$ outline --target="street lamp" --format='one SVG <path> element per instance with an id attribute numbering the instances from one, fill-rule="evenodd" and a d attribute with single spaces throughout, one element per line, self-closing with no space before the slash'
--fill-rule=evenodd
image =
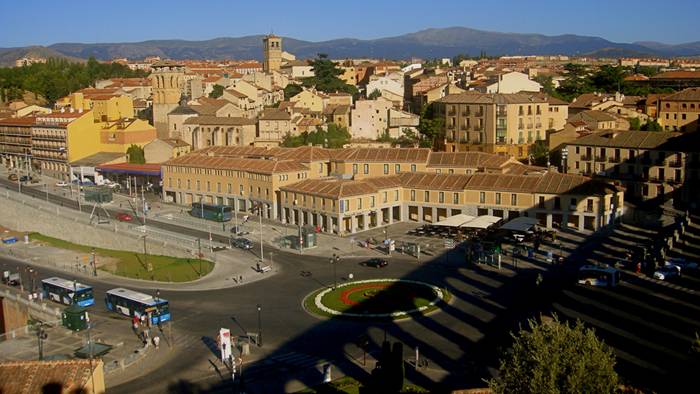
<path id="1" fill-rule="evenodd" d="M 261 314 L 261 309 L 262 309 L 260 304 L 257 304 L 258 322 L 258 346 L 261 347 L 262 347 L 262 333 Z"/>
<path id="2" fill-rule="evenodd" d="M 334 253 L 330 259 L 329 260 L 330 264 L 333 266 L 333 270 L 334 284 L 333 289 L 335 290 L 337 286 L 337 276 L 336 274 L 337 270 L 336 265 L 339 261 L 340 260 L 340 256 L 339 256 Z"/>
<path id="3" fill-rule="evenodd" d="M 95 248 L 92 248 L 91 255 L 92 253 L 93 276 L 97 276 L 96 267 L 96 255 Z"/>

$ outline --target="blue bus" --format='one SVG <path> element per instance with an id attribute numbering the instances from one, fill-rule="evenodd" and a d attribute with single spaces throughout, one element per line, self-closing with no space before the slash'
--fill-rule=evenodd
<path id="1" fill-rule="evenodd" d="M 220 222 L 230 221 L 232 218 L 232 207 L 224 205 L 215 205 L 199 203 L 192 203 L 192 207 L 190 213 L 192 216 L 209 220 Z"/>
<path id="2" fill-rule="evenodd" d="M 169 309 L 169 304 L 167 300 L 160 298 L 157 299 L 150 295 L 123 288 L 115 288 L 110 290 L 106 294 L 105 301 L 107 309 L 131 317 L 136 316 L 139 318 L 144 315 L 151 319 L 151 323 L 157 325 L 157 324 L 171 320 L 171 315 Z"/>
<path id="3" fill-rule="evenodd" d="M 42 290 L 45 299 L 49 299 L 56 302 L 68 305 L 76 304 L 82 307 L 86 307 L 94 305 L 94 297 L 92 287 L 73 281 L 57 277 L 53 277 L 42 280 Z"/>

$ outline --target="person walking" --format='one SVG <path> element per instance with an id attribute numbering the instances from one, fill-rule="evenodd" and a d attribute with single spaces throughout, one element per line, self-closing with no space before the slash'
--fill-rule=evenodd
<path id="1" fill-rule="evenodd" d="M 132 328 L 135 333 L 136 333 L 139 327 L 139 319 L 135 314 L 134 317 L 132 319 Z"/>
<path id="2" fill-rule="evenodd" d="M 160 340 L 159 336 L 155 335 L 153 338 L 153 344 L 156 349 L 160 348 L 159 347 L 159 344 Z"/>

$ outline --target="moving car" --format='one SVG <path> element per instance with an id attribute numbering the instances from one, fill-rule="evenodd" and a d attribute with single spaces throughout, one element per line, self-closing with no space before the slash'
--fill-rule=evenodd
<path id="1" fill-rule="evenodd" d="M 241 249 L 247 250 L 252 249 L 253 245 L 251 241 L 245 238 L 233 238 L 231 242 L 233 246 L 234 246 Z"/>
<path id="2" fill-rule="evenodd" d="M 33 178 L 31 176 L 27 175 L 24 175 L 19 178 L 20 183 L 21 182 L 27 182 L 32 180 Z"/>
<path id="3" fill-rule="evenodd" d="M 68 186 L 68 183 L 67 183 L 63 181 L 59 181 L 57 182 L 56 182 L 55 186 L 59 187 L 63 187 Z"/>
<path id="4" fill-rule="evenodd" d="M 18 175 L 16 174 L 11 174 L 8 176 L 8 180 L 13 181 L 13 182 L 18 180 Z"/>
<path id="5" fill-rule="evenodd" d="M 369 260 L 368 260 L 363 264 L 368 267 L 378 268 L 382 268 L 388 266 L 388 261 L 384 259 L 378 258 L 373 258 Z"/>
<path id="6" fill-rule="evenodd" d="M 133 218 L 130 214 L 126 213 L 120 213 L 116 215 L 116 219 L 123 222 L 130 222 L 134 219 Z"/>
<path id="7" fill-rule="evenodd" d="M 660 268 L 654 272 L 653 277 L 659 280 L 667 280 L 673 277 L 679 277 L 681 274 L 681 267 L 674 265 L 667 265 Z"/>

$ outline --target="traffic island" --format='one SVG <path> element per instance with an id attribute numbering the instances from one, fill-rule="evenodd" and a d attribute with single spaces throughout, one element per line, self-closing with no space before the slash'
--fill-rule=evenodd
<path id="1" fill-rule="evenodd" d="M 103 271 L 111 274 L 128 278 L 166 282 L 186 282 L 196 280 L 210 273 L 213 269 L 215 264 L 211 261 L 194 258 L 186 258 L 138 253 L 129 251 L 100 248 L 94 248 L 90 246 L 77 244 L 37 233 L 29 233 L 30 240 L 61 249 L 82 253 L 82 258 L 70 263 L 76 265 L 75 269 L 90 273 L 94 271 Z"/>
<path id="2" fill-rule="evenodd" d="M 449 300 L 450 296 L 446 290 L 424 282 L 399 279 L 372 279 L 345 283 L 332 287 L 320 289 L 308 295 L 304 300 L 303 304 L 305 309 L 312 314 L 323 317 L 335 317 L 364 320 L 389 320 L 406 319 L 436 311 Z"/>

